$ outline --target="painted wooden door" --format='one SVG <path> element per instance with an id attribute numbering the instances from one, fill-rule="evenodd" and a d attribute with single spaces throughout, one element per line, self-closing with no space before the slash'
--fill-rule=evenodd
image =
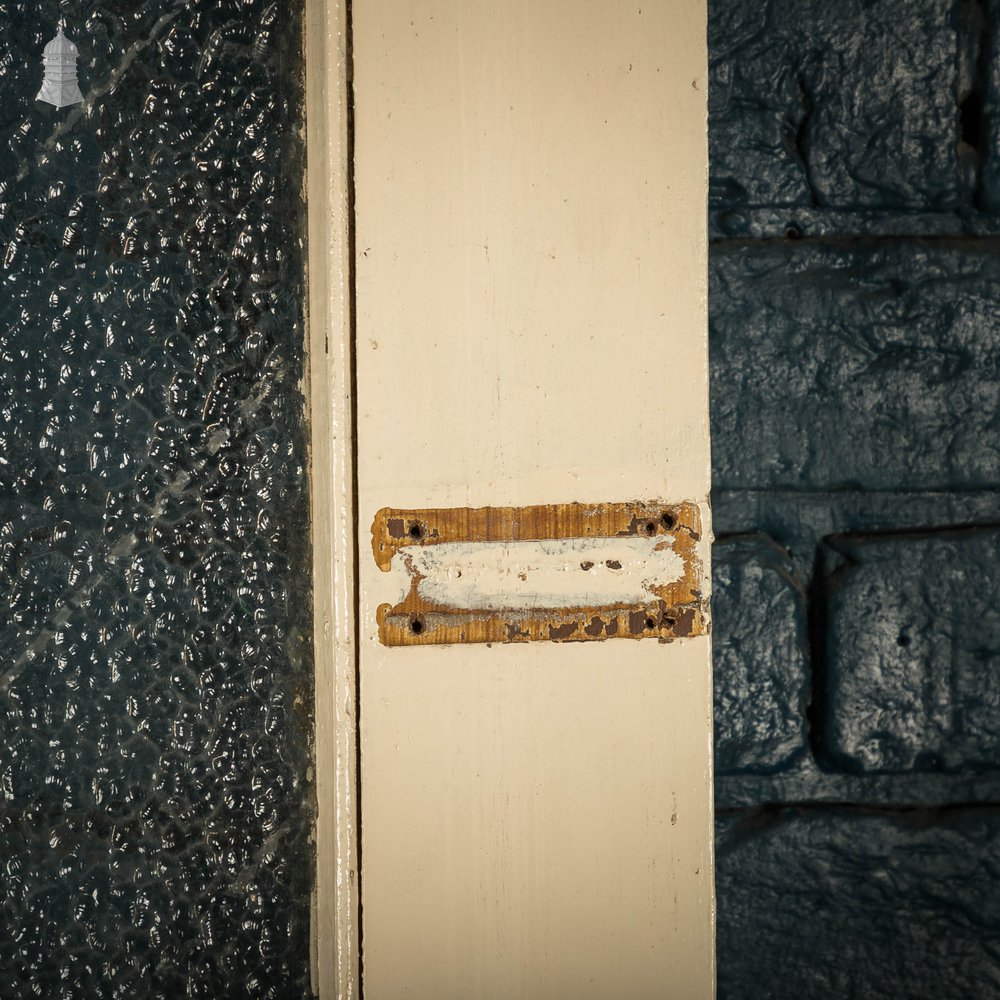
<path id="1" fill-rule="evenodd" d="M 353 6 L 355 129 L 362 965 L 367 1000 L 701 998 L 713 995 L 711 688 L 708 624 L 709 454 L 707 423 L 705 248 L 706 135 L 704 6 L 701 0 L 355 0 Z"/>

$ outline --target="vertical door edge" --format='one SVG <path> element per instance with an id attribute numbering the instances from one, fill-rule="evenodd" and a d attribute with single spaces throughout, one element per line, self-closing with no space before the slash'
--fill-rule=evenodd
<path id="1" fill-rule="evenodd" d="M 312 904 L 311 953 L 313 991 L 323 1000 L 351 1000 L 360 996 L 356 676 L 356 534 L 353 396 L 352 386 L 353 350 L 351 231 L 350 41 L 348 0 L 305 0 L 306 37 L 305 66 L 307 139 L 308 269 L 307 369 L 305 383 L 310 430 L 315 680 L 315 884 Z"/>

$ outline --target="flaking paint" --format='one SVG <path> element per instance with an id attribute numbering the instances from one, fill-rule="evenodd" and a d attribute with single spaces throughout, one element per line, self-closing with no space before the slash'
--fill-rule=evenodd
<path id="1" fill-rule="evenodd" d="M 417 595 L 427 603 L 471 610 L 519 610 L 577 608 L 639 604 L 654 598 L 654 588 L 679 581 L 684 575 L 684 560 L 673 548 L 672 539 L 635 537 L 624 539 L 588 539 L 582 538 L 497 542 L 453 542 L 395 553 L 392 569 L 399 584 L 400 601 L 406 597 L 412 579 L 417 578 Z"/>
<path id="2" fill-rule="evenodd" d="M 372 524 L 372 550 L 377 564 L 396 584 L 395 604 L 381 604 L 377 611 L 380 641 L 388 645 L 422 645 L 460 642 L 591 641 L 620 638 L 669 640 L 701 634 L 707 626 L 707 601 L 702 601 L 702 517 L 696 504 L 655 501 L 420 510 L 382 509 Z"/>

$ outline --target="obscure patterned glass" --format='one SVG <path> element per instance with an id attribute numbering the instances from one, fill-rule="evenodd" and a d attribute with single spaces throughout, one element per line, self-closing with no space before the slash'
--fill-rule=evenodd
<path id="1" fill-rule="evenodd" d="M 309 996 L 311 654 L 305 426 L 303 408 L 303 109 L 300 5 L 259 0 L 0 0 L 0 586 L 8 598 L 0 616 L 0 998 L 291 998 Z M 41 85 L 43 46 L 55 35 L 60 16 L 79 51 L 78 73 L 85 103 L 60 109 L 35 101 Z"/>

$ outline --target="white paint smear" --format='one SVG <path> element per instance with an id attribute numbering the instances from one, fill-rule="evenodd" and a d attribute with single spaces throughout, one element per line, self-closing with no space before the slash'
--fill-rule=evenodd
<path id="1" fill-rule="evenodd" d="M 681 580 L 684 573 L 684 559 L 672 549 L 673 538 L 632 536 L 621 538 L 580 538 L 500 542 L 454 542 L 405 547 L 393 555 L 392 572 L 406 571 L 407 581 L 399 580 L 404 595 L 415 572 L 421 575 L 417 594 L 428 602 L 454 608 L 474 610 L 515 610 L 639 605 L 656 598 L 653 589 Z"/>

